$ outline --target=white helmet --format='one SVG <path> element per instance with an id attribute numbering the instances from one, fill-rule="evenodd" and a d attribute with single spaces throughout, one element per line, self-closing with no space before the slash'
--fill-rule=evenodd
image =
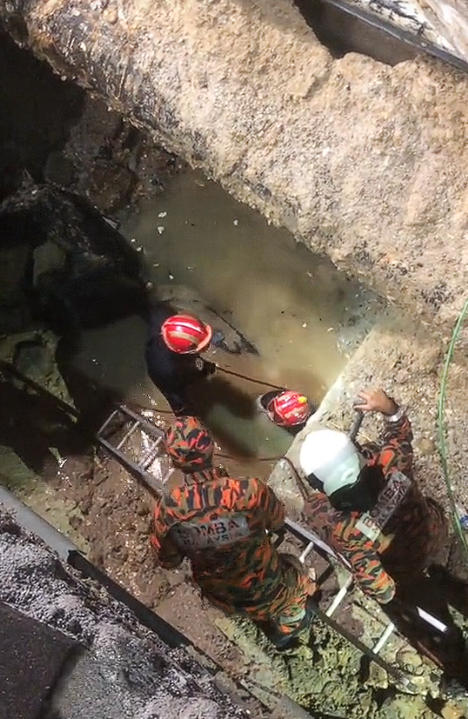
<path id="1" fill-rule="evenodd" d="M 366 463 L 348 436 L 344 432 L 328 429 L 321 429 L 308 433 L 300 449 L 299 462 L 302 470 L 314 488 L 319 489 L 323 486 L 323 490 L 328 497 L 346 487 L 350 487 L 357 483 L 362 468 Z"/>

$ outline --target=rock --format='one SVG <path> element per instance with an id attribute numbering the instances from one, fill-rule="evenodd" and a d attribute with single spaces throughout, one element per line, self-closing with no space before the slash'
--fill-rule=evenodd
<path id="1" fill-rule="evenodd" d="M 140 256 L 86 199 L 48 184 L 36 185 L 28 180 L 21 189 L 0 205 L 0 232 L 6 239 L 9 246 L 5 251 L 10 253 L 16 263 L 10 273 L 15 282 L 33 295 L 32 314 L 43 319 L 59 334 L 88 327 L 94 327 L 141 310 L 146 299 L 146 281 Z M 33 264 L 33 286 L 28 286 L 25 274 L 27 261 Z M 5 293 L 5 302 L 14 291 L 11 279 Z"/>
<path id="2" fill-rule="evenodd" d="M 120 13 L 118 0 L 108 0 L 104 14 L 100 4 L 66 0 L 43 5 L 13 0 L 0 6 L 0 18 L 13 34 L 22 26 L 21 39 L 62 73 L 101 94 L 111 106 L 126 113 L 138 127 L 146 127 L 166 147 L 223 184 L 235 197 L 261 210 L 274 223 L 285 226 L 312 249 L 327 253 L 335 264 L 365 281 L 393 301 L 421 312 L 421 319 L 434 318 L 439 325 L 452 325 L 465 297 L 466 214 L 466 183 L 468 112 L 463 99 L 468 89 L 468 77 L 440 62 L 422 57 L 389 67 L 353 52 L 334 60 L 306 24 L 292 0 L 255 0 L 248 2 L 189 0 L 168 4 L 137 0 Z"/>
<path id="3" fill-rule="evenodd" d="M 21 341 L 16 345 L 13 360 L 13 364 L 17 370 L 24 375 L 37 382 L 41 383 L 55 371 L 55 343 L 47 342 L 47 338 L 42 335 L 38 335 L 33 339 Z"/>
<path id="4" fill-rule="evenodd" d="M 163 186 L 163 177 L 176 168 L 176 158 L 156 144 L 148 134 L 139 131 L 123 119 L 119 113 L 111 111 L 101 99 L 87 95 L 84 105 L 84 110 L 79 122 L 71 130 L 69 140 L 62 151 L 49 156 L 47 166 L 52 166 L 52 173 L 47 178 L 86 197 L 104 213 L 110 213 L 124 207 L 137 198 L 149 198 L 160 192 Z M 73 168 L 68 174 L 62 168 Z"/>
<path id="5" fill-rule="evenodd" d="M 204 719 L 247 719 L 248 715 L 216 687 L 212 677 L 182 644 L 173 650 L 156 633 L 139 624 L 134 614 L 123 604 L 115 600 L 94 582 L 85 582 L 80 575 L 61 563 L 53 552 L 33 535 L 22 530 L 2 509 L 0 515 L 0 599 L 30 617 L 74 639 L 81 645 L 78 661 L 73 661 L 49 693 L 43 716 L 90 716 L 97 709 L 98 716 L 149 719 L 165 716 L 169 719 L 200 717 Z"/>
<path id="6" fill-rule="evenodd" d="M 73 163 L 59 152 L 52 152 L 48 157 L 44 169 L 44 177 L 46 181 L 62 187 L 72 183 L 75 170 Z"/>

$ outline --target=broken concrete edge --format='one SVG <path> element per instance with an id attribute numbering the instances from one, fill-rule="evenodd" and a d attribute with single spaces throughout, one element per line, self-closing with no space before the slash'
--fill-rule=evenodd
<path id="1" fill-rule="evenodd" d="M 12 717 L 19 719 L 37 719 L 41 715 L 41 709 L 46 703 L 52 689 L 63 674 L 65 666 L 79 649 L 75 641 L 0 601 L 0 718 L 5 719 Z"/>
<path id="2" fill-rule="evenodd" d="M 212 672 L 187 650 L 187 640 L 174 630 L 172 648 L 154 631 L 149 631 L 134 615 L 135 604 L 129 607 L 86 578 L 85 559 L 70 542 L 52 527 L 44 528 L 47 523 L 30 510 L 22 507 L 17 521 L 12 514 L 21 503 L 13 498 L 8 499 L 9 509 L 2 508 L 3 490 L 0 500 L 0 600 L 42 623 L 76 640 L 99 664 L 99 675 L 112 685 L 123 716 L 144 719 L 160 717 L 194 719 L 199 716 L 215 719 L 231 719 L 250 716 L 243 708 L 240 696 L 238 704 L 219 688 L 223 684 L 216 680 Z M 37 536 L 30 533 L 31 526 L 44 535 L 61 553 L 62 559 Z M 79 571 L 75 571 L 62 560 L 68 550 L 73 563 L 78 556 Z M 99 579 L 99 571 L 94 575 L 92 579 Z M 147 613 L 153 613 L 141 605 Z"/>
<path id="3" fill-rule="evenodd" d="M 466 71 L 468 56 L 468 17 L 466 5 L 462 4 L 463 0 L 410 0 L 404 3 L 394 2 L 394 0 L 344 0 L 325 0 L 325 2 L 340 8 L 370 23 L 375 24 L 405 41 L 414 44 L 422 49 Z"/>
<path id="4" fill-rule="evenodd" d="M 327 254 L 335 264 L 395 303 L 420 313 L 421 321 L 432 322 L 446 332 L 462 306 L 464 294 L 466 144 L 463 140 L 468 114 L 460 100 L 466 93 L 467 77 L 441 63 L 417 59 L 390 68 L 354 52 L 335 61 L 310 31 L 293 3 L 276 0 L 232 3 L 228 0 L 213 3 L 208 0 L 155 4 L 147 0 L 136 0 L 125 8 L 116 0 L 98 0 L 90 4 L 69 0 L 38 4 L 29 0 L 13 0 L 0 5 L 0 19 L 15 38 L 51 63 L 55 71 L 104 97 L 110 106 L 127 115 L 136 126 L 149 130 L 159 142 L 220 183 L 239 200 L 250 204 L 276 224 L 286 227 L 312 250 Z"/>

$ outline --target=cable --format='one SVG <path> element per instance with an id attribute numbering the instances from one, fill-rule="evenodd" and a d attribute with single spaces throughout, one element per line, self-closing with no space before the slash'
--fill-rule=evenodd
<path id="1" fill-rule="evenodd" d="M 225 373 L 244 379 L 266 387 L 269 387 L 274 389 L 283 390 L 288 389 L 268 382 L 266 382 L 255 379 L 243 374 L 230 370 L 224 368 L 217 365 L 217 370 Z"/>
<path id="2" fill-rule="evenodd" d="M 437 407 L 437 416 L 438 448 L 445 482 L 452 512 L 452 518 L 455 529 L 460 539 L 465 552 L 468 558 L 468 546 L 465 534 L 461 525 L 456 508 L 456 499 L 451 482 L 448 461 L 446 442 L 446 401 L 448 377 L 453 357 L 454 349 L 464 322 L 468 309 L 468 298 L 467 298 L 454 327 L 446 355 L 440 383 L 439 393 Z"/>

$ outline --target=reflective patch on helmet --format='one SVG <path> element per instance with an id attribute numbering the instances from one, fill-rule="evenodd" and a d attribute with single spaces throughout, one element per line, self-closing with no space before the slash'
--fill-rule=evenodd
<path id="1" fill-rule="evenodd" d="M 246 516 L 241 515 L 226 517 L 220 517 L 214 520 L 197 524 L 191 523 L 184 523 L 179 524 L 171 530 L 171 535 L 178 546 L 184 549 L 201 549 L 223 547 L 232 544 L 241 539 L 248 537 L 251 533 Z"/>
<path id="2" fill-rule="evenodd" d="M 371 512 L 364 513 L 356 524 L 358 530 L 372 541 L 376 541 L 386 524 L 404 499 L 411 486 L 411 480 L 400 472 L 396 471 L 391 474 L 385 486 L 379 494 L 377 502 Z"/>

